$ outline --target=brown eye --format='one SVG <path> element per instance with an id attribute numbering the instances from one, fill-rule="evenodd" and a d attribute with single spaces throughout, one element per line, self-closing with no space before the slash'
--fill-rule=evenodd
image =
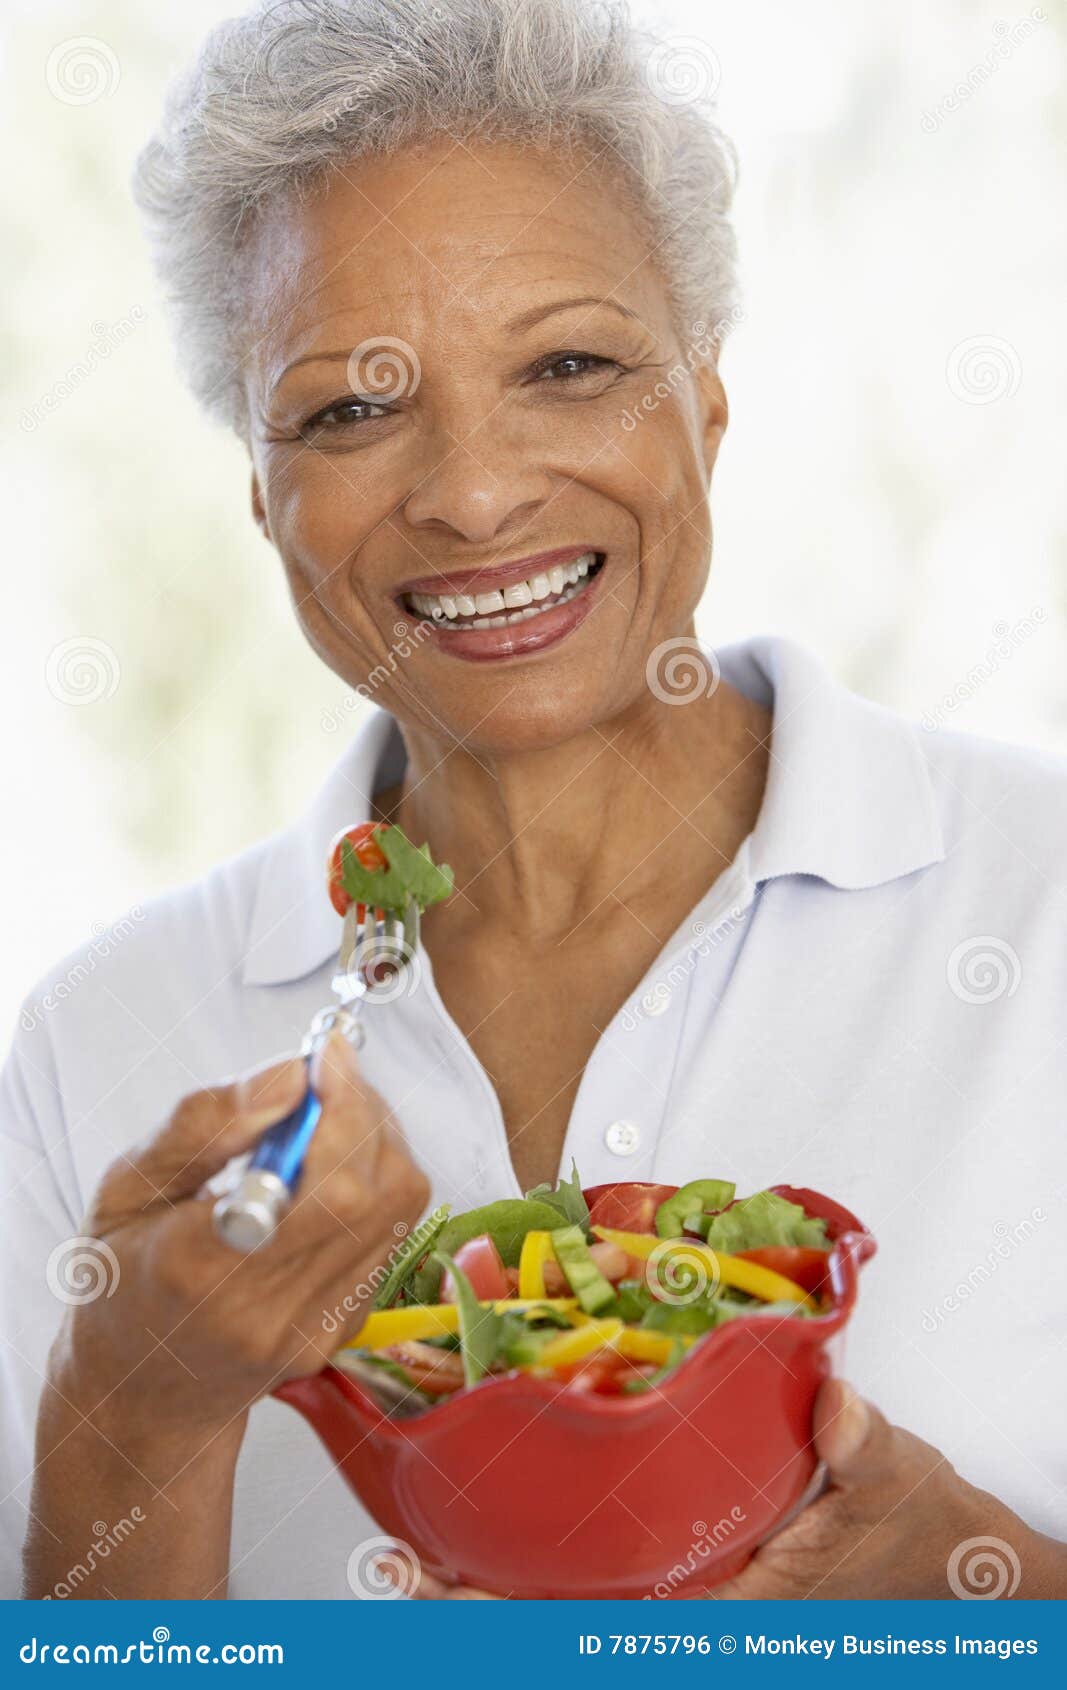
<path id="1" fill-rule="evenodd" d="M 562 380 L 573 380 L 592 374 L 621 368 L 615 361 L 596 355 L 577 353 L 565 353 L 554 357 L 550 362 L 539 367 L 537 379 Z"/>
<path id="2" fill-rule="evenodd" d="M 388 410 L 378 402 L 356 396 L 340 400 L 321 410 L 303 424 L 301 431 L 305 438 L 314 435 L 321 435 L 372 421 L 389 414 Z"/>

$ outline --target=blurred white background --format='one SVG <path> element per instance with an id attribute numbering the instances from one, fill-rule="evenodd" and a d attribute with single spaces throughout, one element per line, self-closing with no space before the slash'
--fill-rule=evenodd
<path id="1" fill-rule="evenodd" d="M 1066 125 L 1063 8 L 1006 11 L 974 0 L 901 0 L 885 9 L 832 0 L 638 5 L 717 84 L 721 120 L 741 151 L 738 212 L 746 315 L 723 354 L 733 419 L 713 490 L 717 553 L 701 631 L 716 643 L 762 629 L 805 640 L 855 688 L 930 723 L 1067 750 L 1063 485 L 1065 251 L 1062 156 Z M 275 561 L 249 519 L 244 449 L 201 417 L 180 384 L 126 184 L 134 154 L 154 123 L 165 84 L 213 21 L 238 8 L 224 0 L 100 0 L 99 5 L 8 0 L 3 71 L 4 166 L 0 186 L 9 231 L 4 320 L 7 606 L 0 625 L 5 752 L 0 1018 L 11 1024 L 21 998 L 63 953 L 93 937 L 157 889 L 191 877 L 295 815 L 340 753 L 345 688 L 302 646 Z"/>

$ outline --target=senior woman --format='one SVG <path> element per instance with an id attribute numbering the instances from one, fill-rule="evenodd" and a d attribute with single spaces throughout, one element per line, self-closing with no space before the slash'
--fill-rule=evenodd
<path id="1" fill-rule="evenodd" d="M 1041 1246 L 1063 1217 L 1062 910 L 1054 903 L 1063 764 L 952 736 L 929 736 L 839 687 L 802 649 L 772 638 L 713 653 L 693 636 L 712 551 L 707 494 L 728 414 L 716 354 L 733 309 L 730 154 L 706 112 L 657 85 L 646 43 L 618 10 L 568 0 L 312 0 L 264 7 L 215 31 L 141 161 L 137 182 L 195 390 L 248 443 L 254 518 L 286 570 L 303 634 L 370 708 L 311 809 L 272 839 L 162 900 L 56 1006 L 53 975 L 29 999 L 4 1082 L 3 1484 L 11 1569 L 25 1538 L 25 1591 L 91 1596 L 346 1596 L 349 1554 L 376 1533 L 297 1416 L 267 1397 L 276 1381 L 315 1371 L 363 1319 L 371 1274 L 428 1204 L 514 1195 L 576 1161 L 585 1182 L 723 1175 L 749 1190 L 783 1177 L 826 1189 L 863 1215 L 881 1239 L 852 1338 L 851 1378 L 823 1388 L 814 1433 L 831 1482 L 728 1589 L 741 1596 L 945 1596 L 976 1539 L 1016 1596 L 1064 1594 L 1063 1302 Z M 323 892 L 323 853 L 337 827 L 371 816 L 394 821 L 454 866 L 458 893 L 426 916 L 414 989 L 376 1012 L 362 1054 L 331 1041 L 312 1074 L 325 1108 L 295 1204 L 269 1245 L 242 1259 L 213 1238 L 203 1186 L 301 1096 L 300 1033 L 328 993 L 340 926 Z M 76 1248 L 96 1258 L 96 1297 L 63 1278 Z M 122 1545 L 105 1559 L 86 1556 L 102 1521 Z M 782 371 L 782 402 L 805 409 Z"/>

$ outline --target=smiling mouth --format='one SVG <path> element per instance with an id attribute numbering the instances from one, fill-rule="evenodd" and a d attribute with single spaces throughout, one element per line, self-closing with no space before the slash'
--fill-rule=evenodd
<path id="1" fill-rule="evenodd" d="M 475 595 L 415 592 L 403 593 L 401 602 L 410 615 L 442 628 L 461 630 L 494 629 L 536 619 L 582 595 L 589 587 L 603 566 L 606 554 L 590 551 L 570 562 L 556 565 L 510 584 L 506 587 Z"/>

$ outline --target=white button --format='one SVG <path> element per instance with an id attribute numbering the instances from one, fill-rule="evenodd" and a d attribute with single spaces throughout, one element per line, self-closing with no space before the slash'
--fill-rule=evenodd
<path id="1" fill-rule="evenodd" d="M 633 1121 L 619 1120 L 610 1124 L 605 1130 L 604 1139 L 607 1148 L 615 1154 L 622 1156 L 632 1155 L 638 1148 L 640 1143 L 640 1130 Z"/>

